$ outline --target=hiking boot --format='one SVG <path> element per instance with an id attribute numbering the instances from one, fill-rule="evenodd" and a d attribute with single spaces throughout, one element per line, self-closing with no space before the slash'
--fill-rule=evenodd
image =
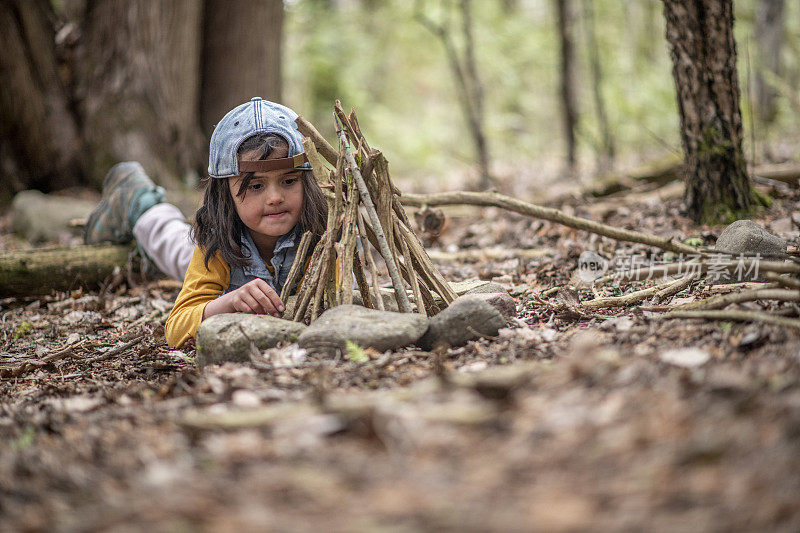
<path id="1" fill-rule="evenodd" d="M 132 228 L 140 216 L 153 206 L 162 202 L 165 194 L 164 189 L 154 184 L 138 162 L 123 162 L 112 167 L 104 179 L 102 197 L 100 202 L 90 215 L 84 230 L 84 244 L 96 244 L 104 242 L 123 244 L 133 240 Z"/>

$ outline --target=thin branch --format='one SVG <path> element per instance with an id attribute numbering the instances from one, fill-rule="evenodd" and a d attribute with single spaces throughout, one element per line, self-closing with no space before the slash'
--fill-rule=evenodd
<path id="1" fill-rule="evenodd" d="M 392 253 L 381 226 L 379 218 L 363 177 L 348 145 L 344 130 L 340 127 L 337 132 L 344 151 L 344 155 L 356 182 L 362 200 L 373 225 L 381 254 L 384 258 L 397 296 L 399 307 L 402 312 L 411 312 L 411 305 L 402 282 L 402 279 L 398 271 L 395 259 Z"/>
<path id="2" fill-rule="evenodd" d="M 696 318 L 731 321 L 756 322 L 761 322 L 800 329 L 800 320 L 790 319 L 773 315 L 768 313 L 744 311 L 706 310 L 680 310 L 658 315 L 658 318 L 668 319 L 679 318 Z"/>
<path id="3" fill-rule="evenodd" d="M 458 191 L 432 194 L 406 194 L 401 197 L 402 204 L 419 207 L 426 205 L 432 206 L 445 205 L 465 205 L 492 206 L 501 208 L 528 216 L 551 221 L 573 228 L 587 231 L 621 241 L 640 243 L 676 253 L 697 254 L 697 248 L 668 239 L 635 231 L 618 228 L 589 220 L 569 215 L 560 210 L 536 205 L 494 192 L 474 192 Z"/>

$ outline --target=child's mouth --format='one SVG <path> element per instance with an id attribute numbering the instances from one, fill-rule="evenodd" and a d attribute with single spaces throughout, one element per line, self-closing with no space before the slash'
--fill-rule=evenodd
<path id="1" fill-rule="evenodd" d="M 281 212 L 264 215 L 267 217 L 265 218 L 274 219 L 280 218 L 288 213 L 287 211 L 283 211 Z"/>

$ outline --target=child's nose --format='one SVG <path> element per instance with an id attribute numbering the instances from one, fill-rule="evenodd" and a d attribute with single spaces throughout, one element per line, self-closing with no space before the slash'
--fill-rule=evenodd
<path id="1" fill-rule="evenodd" d="M 283 193 L 278 186 L 270 186 L 267 187 L 265 198 L 265 202 L 270 205 L 278 204 L 283 201 Z"/>

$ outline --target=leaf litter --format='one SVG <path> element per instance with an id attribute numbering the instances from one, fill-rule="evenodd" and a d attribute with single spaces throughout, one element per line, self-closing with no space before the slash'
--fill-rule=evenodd
<path id="1" fill-rule="evenodd" d="M 607 258 L 616 253 L 662 253 L 490 208 L 459 211 L 427 245 L 447 280 L 485 279 L 502 283 L 517 302 L 518 317 L 495 338 L 471 342 L 465 347 L 426 352 L 411 348 L 385 353 L 352 346 L 346 358 L 321 359 L 288 344 L 263 353 L 250 364 L 227 364 L 197 371 L 193 349 L 171 350 L 164 344 L 163 323 L 179 287 L 166 281 L 123 283 L 109 293 L 62 294 L 33 301 L 3 301 L 0 341 L 0 530 L 193 528 L 348 529 L 644 529 L 799 529 L 800 519 L 800 331 L 774 324 L 688 319 L 660 320 L 654 308 L 690 302 L 714 293 L 697 284 L 659 302 L 649 299 L 629 306 L 588 309 L 581 302 L 601 296 L 619 296 L 657 284 L 650 280 L 622 286 L 574 286 L 553 298 L 541 295 L 549 288 L 570 284 L 580 254 L 589 247 Z M 578 215 L 591 214 L 607 223 L 683 239 L 700 236 L 708 243 L 721 228 L 697 228 L 681 217 L 677 200 L 602 207 L 602 200 L 572 205 L 563 203 Z M 800 200 L 795 196 L 776 203 L 760 222 L 783 227 Z M 748 302 L 737 306 L 798 316 L 794 302 Z"/>

